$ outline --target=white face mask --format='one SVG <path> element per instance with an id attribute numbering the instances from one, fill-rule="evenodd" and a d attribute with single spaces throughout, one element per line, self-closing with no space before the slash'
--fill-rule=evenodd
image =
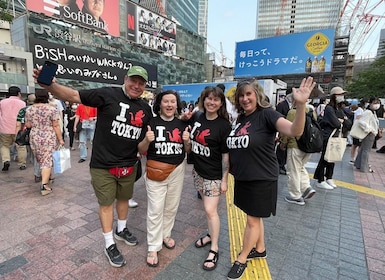
<path id="1" fill-rule="evenodd" d="M 77 110 L 77 105 L 72 105 L 72 107 L 71 108 L 75 110 L 76 108 Z"/>
<path id="2" fill-rule="evenodd" d="M 344 101 L 345 100 L 343 95 L 338 95 L 340 96 L 336 96 L 336 102 L 339 103 Z"/>
<path id="3" fill-rule="evenodd" d="M 371 106 L 372 110 L 376 111 L 377 110 L 380 108 L 380 104 L 372 104 Z"/>

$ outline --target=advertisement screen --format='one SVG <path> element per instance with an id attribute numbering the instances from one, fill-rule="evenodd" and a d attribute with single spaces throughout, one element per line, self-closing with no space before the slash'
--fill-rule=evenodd
<path id="1" fill-rule="evenodd" d="M 113 36 L 120 37 L 119 20 L 119 0 L 72 0 L 64 1 L 42 0 L 26 0 L 27 9 L 37 13 L 42 13 L 47 16 L 55 18 L 97 31 L 101 33 L 107 33 Z M 68 3 L 64 5 L 61 5 L 62 2 Z"/>
<path id="2" fill-rule="evenodd" d="M 194 104 L 198 99 L 202 91 L 209 86 L 214 87 L 219 83 L 197 83 L 193 84 L 183 84 L 165 85 L 161 88 L 165 91 L 168 90 L 173 90 L 177 92 L 182 100 L 187 101 L 185 102 Z M 232 96 L 235 91 L 236 86 L 238 82 L 224 82 L 225 88 L 225 94 L 227 97 Z"/>
<path id="3" fill-rule="evenodd" d="M 306 32 L 249 41 L 239 42 L 236 45 L 236 53 L 234 75 L 236 78 L 247 77 L 266 76 L 288 74 L 315 73 L 318 72 L 330 72 L 331 68 L 335 29 L 322 30 Z"/>
<path id="4" fill-rule="evenodd" d="M 147 70 L 149 78 L 146 88 L 157 88 L 157 67 L 152 65 L 145 64 L 118 57 L 110 56 L 106 54 L 99 53 L 63 45 L 53 43 L 30 37 L 30 49 L 33 55 L 34 67 L 42 66 L 46 60 L 51 61 L 59 65 L 57 73 L 57 77 L 66 79 L 113 84 L 123 84 L 124 77 L 131 66 L 137 65 L 141 66 Z"/>
<path id="5" fill-rule="evenodd" d="M 137 6 L 130 2 L 127 2 L 127 39 L 135 42 L 145 47 L 163 52 L 170 55 L 176 55 L 176 24 L 168 19 L 142 7 Z"/>

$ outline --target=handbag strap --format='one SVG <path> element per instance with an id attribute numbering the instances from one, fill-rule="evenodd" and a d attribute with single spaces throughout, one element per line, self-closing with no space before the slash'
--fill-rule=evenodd
<path id="1" fill-rule="evenodd" d="M 329 138 L 330 140 L 332 138 L 338 129 L 336 128 L 335 128 L 330 135 Z M 342 138 L 342 129 L 339 129 L 339 131 L 338 138 Z"/>

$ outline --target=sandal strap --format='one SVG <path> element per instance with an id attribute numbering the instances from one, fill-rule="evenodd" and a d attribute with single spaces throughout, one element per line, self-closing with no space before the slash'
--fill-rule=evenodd
<path id="1" fill-rule="evenodd" d="M 214 254 L 216 258 L 218 256 L 218 252 L 214 251 L 210 249 L 209 252 L 210 253 Z"/>
<path id="2" fill-rule="evenodd" d="M 202 246 L 205 246 L 206 243 L 203 242 L 203 240 L 205 237 L 209 237 L 211 240 L 211 237 L 209 233 L 208 233 L 204 236 L 199 238 L 200 242 L 201 247 Z"/>
<path id="3" fill-rule="evenodd" d="M 211 259 L 207 259 L 203 262 L 206 263 L 210 263 L 208 262 L 215 263 L 218 261 L 218 252 L 212 251 L 214 250 L 209 250 L 209 255 L 210 253 L 214 254 L 214 257 Z"/>

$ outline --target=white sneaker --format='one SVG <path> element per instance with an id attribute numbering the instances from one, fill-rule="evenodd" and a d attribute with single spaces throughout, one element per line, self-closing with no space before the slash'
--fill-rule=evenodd
<path id="1" fill-rule="evenodd" d="M 327 178 L 326 183 L 330 185 L 331 187 L 335 188 L 338 186 L 334 183 L 333 179 L 328 179 Z"/>
<path id="2" fill-rule="evenodd" d="M 130 208 L 134 208 L 138 206 L 138 204 L 134 199 L 130 199 L 129 202 L 129 206 Z"/>
<path id="3" fill-rule="evenodd" d="M 329 190 L 333 190 L 334 188 L 324 181 L 323 181 L 319 183 L 317 182 L 316 186 L 319 188 Z"/>

